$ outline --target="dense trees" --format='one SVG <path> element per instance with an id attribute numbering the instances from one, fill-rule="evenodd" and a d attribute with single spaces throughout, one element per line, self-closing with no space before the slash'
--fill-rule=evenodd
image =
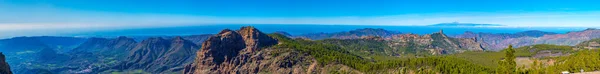
<path id="1" fill-rule="evenodd" d="M 332 64 L 342 64 L 363 72 L 370 73 L 378 73 L 385 72 L 389 70 L 400 70 L 399 73 L 423 73 L 428 74 L 432 73 L 451 74 L 488 74 L 492 73 L 503 74 L 550 74 L 559 73 L 563 71 L 577 72 L 581 70 L 588 71 L 596 71 L 600 70 L 600 53 L 596 50 L 583 50 L 575 51 L 569 46 L 546 45 L 546 44 L 537 45 L 514 48 L 511 46 L 500 52 L 470 52 L 448 55 L 409 57 L 380 56 L 374 57 L 374 55 L 383 54 L 389 54 L 389 48 L 384 48 L 386 45 L 373 41 L 353 39 L 355 40 L 340 40 L 330 39 L 313 41 L 301 39 L 291 39 L 279 34 L 272 34 L 271 36 L 282 42 L 282 43 L 273 47 L 278 48 L 289 48 L 306 53 L 315 58 L 321 65 Z M 534 63 L 528 67 L 517 67 L 516 57 L 530 57 L 540 51 L 564 52 L 569 55 L 550 58 L 531 58 Z M 541 62 L 542 59 L 554 61 L 553 63 Z M 368 53 L 364 53 L 364 51 L 371 51 Z M 386 59 L 384 60 L 377 60 L 379 59 Z"/>
<path id="2" fill-rule="evenodd" d="M 356 44 L 348 44 L 336 42 L 313 41 L 300 39 L 291 39 L 279 34 L 271 34 L 269 35 L 277 39 L 283 43 L 273 47 L 278 48 L 290 48 L 298 50 L 302 52 L 307 53 L 316 58 L 318 62 L 322 64 L 326 64 L 337 63 L 345 65 L 364 72 L 375 72 L 373 73 L 382 72 L 378 70 L 382 70 L 393 69 L 402 67 L 407 68 L 412 71 L 416 71 L 422 73 L 432 73 L 455 74 L 466 74 L 489 73 L 493 73 L 495 70 L 472 63 L 468 61 L 451 57 L 440 56 L 424 57 L 416 58 L 418 57 L 405 58 L 407 57 L 401 58 L 397 57 L 393 59 L 389 60 L 379 61 L 368 60 L 357 55 L 351 53 L 346 50 L 362 50 L 372 48 L 368 46 L 364 48 L 360 48 L 360 46 Z M 341 47 L 335 44 L 344 44 L 345 47 Z M 348 48 L 349 47 L 359 47 L 358 49 Z M 337 41 L 335 40 L 326 40 L 329 41 Z"/>
<path id="3" fill-rule="evenodd" d="M 589 71 L 599 71 L 600 69 L 600 53 L 596 50 L 580 50 L 571 55 L 567 56 L 561 57 L 556 58 L 556 63 L 549 65 L 545 66 L 540 63 L 536 63 L 538 64 L 531 67 L 533 68 L 522 70 L 520 70 L 520 73 L 529 74 L 546 74 L 559 73 L 563 71 L 575 72 L 579 72 L 580 70 Z"/>
<path id="4" fill-rule="evenodd" d="M 497 74 L 515 74 L 516 70 L 516 65 L 515 58 L 516 60 L 515 54 L 514 56 L 515 51 L 512 47 L 512 45 L 509 45 L 504 51 L 505 55 L 504 60 L 500 61 L 499 64 L 500 65 L 497 71 Z"/>

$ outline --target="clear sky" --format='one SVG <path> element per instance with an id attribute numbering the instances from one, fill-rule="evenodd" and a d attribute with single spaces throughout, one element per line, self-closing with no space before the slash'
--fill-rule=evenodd
<path id="1" fill-rule="evenodd" d="M 0 33 L 4 32 L 36 30 L 51 30 L 55 31 L 55 29 L 69 31 L 74 29 L 82 31 L 123 28 L 177 26 L 215 24 L 312 24 L 335 25 L 426 25 L 440 23 L 454 22 L 475 23 L 498 24 L 506 25 L 512 27 L 600 27 L 600 1 L 596 0 L 164 0 L 162 1 L 156 0 L 39 0 L 0 0 Z"/>

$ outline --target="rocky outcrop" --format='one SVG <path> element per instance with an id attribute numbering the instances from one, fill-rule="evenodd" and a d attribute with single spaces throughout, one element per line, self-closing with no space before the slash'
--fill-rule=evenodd
<path id="1" fill-rule="evenodd" d="M 366 28 L 362 29 L 358 29 L 346 32 L 327 33 L 321 33 L 307 34 L 296 36 L 294 37 L 307 38 L 314 40 L 326 39 L 330 38 L 337 39 L 358 39 L 363 36 L 378 36 L 384 38 L 388 38 L 394 35 L 401 34 L 400 32 L 392 31 L 385 30 L 380 28 L 376 29 L 372 28 Z"/>
<path id="2" fill-rule="evenodd" d="M 0 51 L 0 74 L 12 74 L 12 70 L 11 72 L 10 67 L 8 64 L 5 59 L 6 59 L 4 53 L 3 55 Z"/>
<path id="3" fill-rule="evenodd" d="M 148 72 L 157 73 L 164 73 L 177 72 L 182 70 L 184 65 L 190 63 L 194 58 L 193 56 L 195 51 L 200 48 L 192 42 L 187 40 L 185 40 L 181 37 L 175 37 L 175 38 L 168 40 L 160 38 L 150 38 L 145 40 L 138 44 L 130 51 L 130 55 L 127 57 L 127 61 L 115 67 L 120 70 L 135 70 L 140 69 Z"/>
<path id="4" fill-rule="evenodd" d="M 251 27 L 242 27 L 239 31 L 234 31 L 227 29 L 223 30 L 216 35 L 209 38 L 202 44 L 202 48 L 197 53 L 196 59 L 193 64 L 187 65 L 183 73 L 188 74 L 209 74 L 222 73 L 226 74 L 231 73 L 258 73 L 259 66 L 261 63 L 261 61 L 265 61 L 265 58 L 263 54 L 267 50 L 260 50 L 268 46 L 274 45 L 278 43 L 278 41 L 261 32 L 255 28 Z"/>

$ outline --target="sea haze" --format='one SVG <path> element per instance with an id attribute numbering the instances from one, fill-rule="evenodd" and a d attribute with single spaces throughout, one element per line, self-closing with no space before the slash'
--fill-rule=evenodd
<path id="1" fill-rule="evenodd" d="M 339 32 L 365 28 L 380 28 L 391 31 L 396 31 L 404 33 L 423 34 L 428 34 L 436 32 L 439 32 L 439 30 L 443 30 L 445 34 L 452 35 L 461 34 L 467 31 L 477 32 L 496 33 L 512 33 L 525 31 L 532 30 L 538 30 L 542 31 L 560 33 L 564 33 L 572 31 L 581 31 L 587 28 L 577 28 L 544 27 L 467 27 L 437 26 L 375 26 L 353 25 L 318 25 L 296 24 L 292 25 L 270 24 L 262 24 L 242 25 L 222 24 L 219 25 L 211 25 L 189 26 L 170 27 L 150 28 L 125 29 L 117 30 L 98 31 L 69 34 L 63 34 L 60 36 L 82 36 L 86 37 L 93 36 L 159 36 L 186 35 L 209 34 L 217 33 L 223 29 L 231 29 L 235 30 L 243 26 L 253 26 L 260 29 L 262 32 L 270 33 L 278 31 L 282 31 L 287 32 L 293 35 L 297 35 L 313 33 L 318 33 L 322 32 L 327 33 Z"/>

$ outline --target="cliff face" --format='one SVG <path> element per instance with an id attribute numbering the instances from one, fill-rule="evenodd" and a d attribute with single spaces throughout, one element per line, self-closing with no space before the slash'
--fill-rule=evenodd
<path id="1" fill-rule="evenodd" d="M 8 64 L 5 59 L 6 59 L 4 55 L 4 53 L 3 55 L 0 51 L 0 74 L 12 74 L 12 70 L 11 72 L 10 67 Z"/>
<path id="2" fill-rule="evenodd" d="M 423 50 L 425 50 L 432 54 L 443 54 L 460 52 L 467 51 L 480 51 L 484 50 L 484 49 L 480 43 L 478 43 L 476 39 L 472 38 L 453 38 L 446 36 L 441 30 L 440 32 L 431 34 L 423 35 L 422 36 L 414 34 L 407 34 L 395 35 L 388 39 L 389 42 L 388 45 L 394 48 L 405 48 L 416 51 Z"/>
<path id="3" fill-rule="evenodd" d="M 257 73 L 261 70 L 258 69 L 273 69 L 271 68 L 260 68 L 267 66 L 271 64 L 275 64 L 279 63 L 271 59 L 277 59 L 277 57 L 268 57 L 267 52 L 271 49 L 264 50 L 260 50 L 264 47 L 274 45 L 278 43 L 277 40 L 274 39 L 256 29 L 252 27 L 242 27 L 239 31 L 234 31 L 227 29 L 223 30 L 216 35 L 208 38 L 203 44 L 202 48 L 198 52 L 195 60 L 193 64 L 188 65 L 184 70 L 184 74 L 200 74 L 229 73 Z M 271 71 L 277 71 L 276 69 Z"/>

